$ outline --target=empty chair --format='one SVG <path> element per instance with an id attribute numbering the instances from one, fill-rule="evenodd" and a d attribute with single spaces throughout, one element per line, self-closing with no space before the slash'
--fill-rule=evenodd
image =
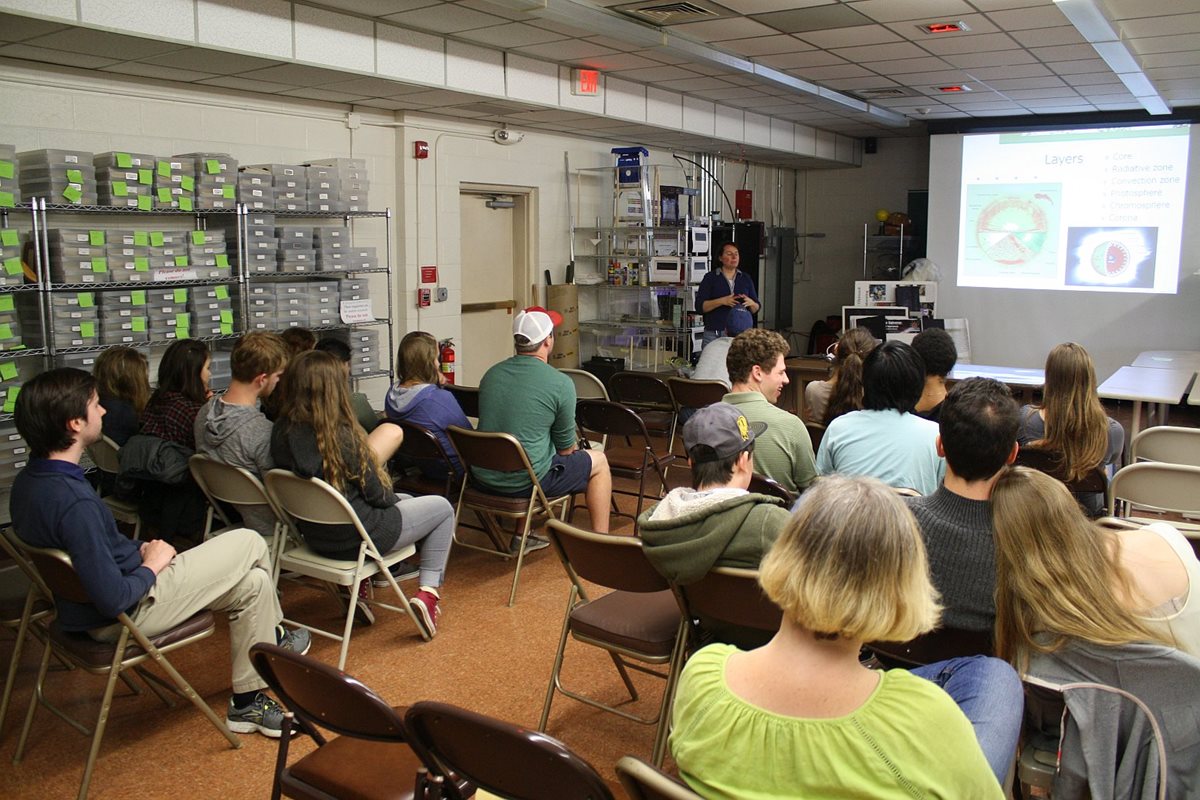
<path id="1" fill-rule="evenodd" d="M 406 707 L 393 708 L 368 687 L 351 676 L 314 659 L 274 645 L 261 643 L 251 646 L 251 662 L 287 711 L 273 774 L 272 800 L 283 796 L 312 800 L 316 798 L 345 797 L 360 800 L 388 800 L 410 798 L 421 761 L 408 745 L 403 717 Z M 316 742 L 317 748 L 289 765 L 288 756 L 293 725 Z M 338 734 L 337 738 L 327 739 L 321 728 Z"/>
<path id="2" fill-rule="evenodd" d="M 1131 447 L 1131 463 L 1142 461 L 1162 462 L 1200 467 L 1200 429 L 1169 426 L 1155 426 L 1143 430 L 1133 439 Z"/>
<path id="3" fill-rule="evenodd" d="M 289 619 L 284 620 L 287 624 L 302 626 L 313 633 L 342 642 L 337 665 L 339 669 L 344 667 L 349 647 L 356 606 L 361 600 L 356 589 L 362 580 L 380 574 L 385 577 L 398 601 L 398 606 L 371 599 L 371 606 L 407 613 L 424 640 L 430 638 L 390 571 L 393 565 L 415 554 L 414 545 L 402 547 L 385 554 L 379 553 L 356 513 L 340 492 L 321 479 L 316 478 L 304 479 L 287 470 L 273 469 L 264 477 L 267 493 L 293 530 L 296 540 L 301 541 L 302 537 L 295 525 L 297 520 L 324 525 L 348 525 L 355 528 L 361 539 L 357 560 L 342 560 L 319 555 L 305 543 L 287 550 L 280 556 L 280 570 L 293 572 L 338 586 L 348 587 L 349 600 L 342 633 L 329 631 Z"/>
<path id="4" fill-rule="evenodd" d="M 588 371 L 580 369 L 561 369 L 560 371 L 571 379 L 575 387 L 577 400 L 588 399 L 599 399 L 606 400 L 610 399 L 608 391 L 600 379 Z"/>
<path id="5" fill-rule="evenodd" d="M 405 715 L 411 745 L 436 777 L 457 774 L 474 786 L 509 800 L 612 800 L 613 796 L 604 780 L 589 764 L 559 741 L 547 735 L 445 703 L 428 701 L 414 704 Z M 445 798 L 464 800 L 468 795 L 451 779 L 438 786 L 441 790 L 419 795 L 430 799 Z"/>
<path id="6" fill-rule="evenodd" d="M 120 472 L 119 456 L 120 448 L 109 436 L 104 436 L 87 448 L 88 455 L 104 477 L 102 484 L 114 485 Z M 110 493 L 102 496 L 102 500 L 109 508 L 116 520 L 121 523 L 132 524 L 134 529 L 132 538 L 139 540 L 142 526 L 137 504 L 131 501 L 121 499 Z"/>
<path id="7" fill-rule="evenodd" d="M 629 371 L 615 373 L 609 380 L 610 399 L 634 409 L 645 421 L 647 429 L 653 434 L 666 437 L 669 443 L 668 452 L 673 448 L 676 422 L 675 405 L 670 389 L 664 380 L 650 373 Z"/>
<path id="8" fill-rule="evenodd" d="M 97 642 L 89 634 L 64 631 L 56 622 L 50 624 L 32 696 L 13 760 L 17 764 L 23 756 L 37 705 L 44 705 L 85 735 L 92 733 L 92 740 L 78 795 L 81 800 L 87 796 L 93 770 L 107 724 L 117 678 L 126 670 L 133 669 L 169 707 L 173 702 L 160 686 L 182 694 L 198 708 L 234 749 L 240 748 L 240 741 L 166 658 L 165 654 L 207 638 L 215 631 L 215 621 L 211 611 L 204 610 L 175 627 L 151 638 L 147 637 L 124 611 L 117 616 L 121 631 L 115 643 Z M 44 685 L 52 649 L 67 662 L 91 674 L 106 675 L 107 679 L 95 728 L 92 732 L 72 719 L 45 698 Z M 68 554 L 58 549 L 32 547 L 17 540 L 16 546 L 28 558 L 55 598 L 76 603 L 91 603 Z M 170 684 L 144 670 L 142 664 L 151 659 L 170 677 Z"/>
<path id="9" fill-rule="evenodd" d="M 451 425 L 447 432 L 463 466 L 467 472 L 461 486 L 455 511 L 455 541 L 463 546 L 517 560 L 507 605 L 513 605 L 528 540 L 536 519 L 558 515 L 566 517 L 573 495 L 547 497 L 522 445 L 516 438 L 506 433 L 473 431 Z M 525 471 L 531 484 L 528 495 L 517 497 L 497 494 L 479 484 L 470 474 L 473 467 L 505 472 Z M 463 513 L 470 509 L 481 516 L 492 547 L 484 547 L 459 539 L 458 528 L 463 525 Z M 518 528 L 512 533 L 513 542 L 505 541 L 505 532 L 498 520 L 513 520 Z"/>
<path id="10" fill-rule="evenodd" d="M 452 384 L 447 384 L 443 387 L 452 393 L 466 416 L 477 420 L 479 416 L 479 387 L 469 387 Z"/>
<path id="11" fill-rule="evenodd" d="M 571 582 L 566 612 L 538 729 L 545 731 L 555 692 L 637 722 L 657 726 L 652 761 L 660 765 L 665 751 L 670 701 L 681 666 L 687 628 L 666 581 L 648 561 L 638 538 L 585 531 L 552 519 L 547 531 Z M 639 696 L 627 673 L 627 667 L 667 679 L 657 715 L 641 717 L 564 687 L 560 675 L 568 638 L 608 651 L 633 701 Z M 590 599 L 584 581 L 614 591 Z M 665 674 L 643 667 L 633 661 L 668 666 Z"/>
<path id="12" fill-rule="evenodd" d="M 790 508 L 797 498 L 782 485 L 771 478 L 756 472 L 752 476 L 748 487 L 748 491 L 778 498 L 784 502 L 786 508 Z"/>
<path id="13" fill-rule="evenodd" d="M 1101 465 L 1096 466 L 1078 480 L 1066 480 L 1063 472 L 1060 458 L 1056 453 L 1042 448 L 1026 445 L 1019 448 L 1015 464 L 1032 468 L 1045 473 L 1063 482 L 1090 515 L 1095 516 L 1099 515 L 1109 503 L 1109 481 L 1105 467 Z"/>
<path id="14" fill-rule="evenodd" d="M 700 580 L 687 585 L 671 584 L 679 606 L 690 626 L 688 650 L 692 652 L 707 644 L 717 641 L 735 644 L 745 650 L 763 645 L 773 637 L 781 625 L 782 612 L 763 592 L 759 585 L 757 570 L 727 567 L 716 567 Z"/>
<path id="15" fill-rule="evenodd" d="M 193 478 L 209 502 L 204 531 L 205 539 L 213 534 L 214 517 L 219 519 L 225 526 L 222 530 L 236 527 L 225 513 L 224 505 L 229 505 L 242 514 L 245 525 L 262 531 L 263 527 L 269 530 L 269 547 L 273 578 L 278 576 L 278 562 L 287 530 L 260 480 L 248 470 L 223 463 L 203 454 L 194 454 L 189 459 L 189 467 Z"/>
<path id="16" fill-rule="evenodd" d="M 702 800 L 701 796 L 694 792 L 684 784 L 653 766 L 633 756 L 623 756 L 616 765 L 617 777 L 632 800 Z"/>
<path id="17" fill-rule="evenodd" d="M 1118 471 L 1111 481 L 1108 514 L 1116 517 L 1117 503 L 1125 503 L 1125 511 L 1120 516 L 1140 521 L 1162 521 L 1134 516 L 1135 509 L 1191 515 L 1200 515 L 1200 467 L 1156 462 L 1144 462 L 1127 465 Z M 1171 521 L 1173 525 L 1190 538 L 1200 538 L 1200 524 Z"/>

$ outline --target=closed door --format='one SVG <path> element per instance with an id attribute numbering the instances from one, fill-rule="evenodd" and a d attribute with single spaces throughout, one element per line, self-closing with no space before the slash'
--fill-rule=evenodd
<path id="1" fill-rule="evenodd" d="M 460 196 L 462 272 L 462 339 L 458 365 L 457 381 L 462 385 L 477 386 L 483 375 L 490 366 L 513 355 L 511 327 L 513 310 L 518 306 L 524 307 L 524 267 L 517 263 L 520 242 L 516 241 L 521 208 L 489 208 L 486 204 L 493 196 L 462 192 Z"/>

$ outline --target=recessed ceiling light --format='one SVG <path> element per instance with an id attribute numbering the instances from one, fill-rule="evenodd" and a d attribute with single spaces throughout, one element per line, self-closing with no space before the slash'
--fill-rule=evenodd
<path id="1" fill-rule="evenodd" d="M 919 29 L 928 34 L 942 34 L 966 32 L 970 30 L 969 26 L 963 21 L 955 21 L 951 22 L 940 22 L 917 25 Z"/>
<path id="2" fill-rule="evenodd" d="M 947 93 L 959 93 L 971 91 L 970 87 L 965 85 L 949 85 L 947 86 L 934 87 L 940 92 Z"/>

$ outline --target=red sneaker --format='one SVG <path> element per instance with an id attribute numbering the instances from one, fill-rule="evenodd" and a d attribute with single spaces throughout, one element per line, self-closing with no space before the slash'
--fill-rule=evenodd
<path id="1" fill-rule="evenodd" d="M 375 616 L 372 609 L 369 604 L 370 596 L 370 579 L 363 579 L 359 584 L 357 589 L 358 601 L 355 607 L 355 617 L 365 625 L 372 625 L 375 621 Z"/>
<path id="2" fill-rule="evenodd" d="M 411 608 L 415 613 L 419 624 L 429 639 L 433 638 L 437 632 L 437 625 L 440 615 L 439 598 L 430 592 L 421 590 L 409 600 Z"/>

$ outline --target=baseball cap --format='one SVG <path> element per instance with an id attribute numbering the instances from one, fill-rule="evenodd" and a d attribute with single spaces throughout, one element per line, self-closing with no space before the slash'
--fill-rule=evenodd
<path id="1" fill-rule="evenodd" d="M 518 344 L 537 344 L 545 340 L 562 321 L 561 315 L 556 312 L 537 306 L 533 306 L 518 312 L 514 318 L 513 327 L 513 337 L 518 340 Z"/>
<path id="2" fill-rule="evenodd" d="M 735 337 L 746 330 L 754 327 L 754 319 L 749 310 L 741 306 L 736 306 L 730 309 L 727 319 L 726 328 L 727 335 L 731 337 Z"/>
<path id="3" fill-rule="evenodd" d="M 685 448 L 691 458 L 696 462 L 717 461 L 729 458 L 748 448 L 768 427 L 764 422 L 751 422 L 733 405 L 721 402 L 712 404 L 697 411 L 685 424 L 683 434 Z"/>

